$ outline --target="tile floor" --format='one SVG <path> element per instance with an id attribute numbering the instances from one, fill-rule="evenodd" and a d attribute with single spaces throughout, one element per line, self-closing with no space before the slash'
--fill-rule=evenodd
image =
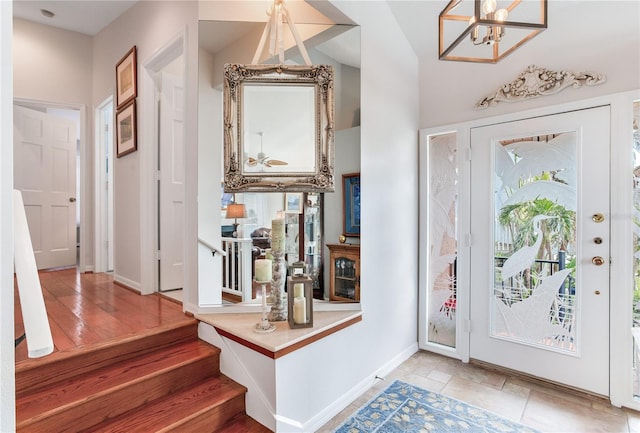
<path id="1" fill-rule="evenodd" d="M 396 378 L 471 404 L 512 420 L 532 427 L 542 432 L 575 433 L 601 432 L 622 433 L 640 432 L 640 412 L 612 407 L 606 400 L 538 382 L 492 371 L 481 366 L 468 364 L 429 352 L 419 351 L 356 400 L 333 419 L 321 428 L 317 433 L 328 433 L 350 416 L 360 407 L 389 385 Z"/>

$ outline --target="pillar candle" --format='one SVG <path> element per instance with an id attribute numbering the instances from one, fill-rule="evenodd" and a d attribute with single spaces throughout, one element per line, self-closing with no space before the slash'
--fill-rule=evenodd
<path id="1" fill-rule="evenodd" d="M 303 324 L 307 322 L 306 315 L 306 301 L 304 297 L 296 297 L 294 299 L 293 314 L 294 318 L 294 322 L 298 324 Z"/>
<path id="2" fill-rule="evenodd" d="M 294 289 L 294 298 L 304 297 L 304 284 L 302 283 L 295 283 L 293 287 Z"/>
<path id="3" fill-rule="evenodd" d="M 271 243 L 271 247 L 272 251 L 284 251 L 285 243 L 285 219 L 272 219 Z"/>
<path id="4" fill-rule="evenodd" d="M 268 259 L 256 259 L 255 262 L 255 280 L 258 282 L 270 282 L 272 279 L 272 261 Z"/>

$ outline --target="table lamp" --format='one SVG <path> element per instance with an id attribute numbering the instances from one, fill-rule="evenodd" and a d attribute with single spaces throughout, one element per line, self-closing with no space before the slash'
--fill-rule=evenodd
<path id="1" fill-rule="evenodd" d="M 246 208 L 244 204 L 231 203 L 227 205 L 226 214 L 225 218 L 229 219 L 233 218 L 234 220 L 233 227 L 234 225 L 234 230 L 232 236 L 234 238 L 238 237 L 238 223 L 237 218 L 247 218 Z"/>

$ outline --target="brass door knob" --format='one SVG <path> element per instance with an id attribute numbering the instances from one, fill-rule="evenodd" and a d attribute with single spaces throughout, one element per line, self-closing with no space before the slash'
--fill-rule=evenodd
<path id="1" fill-rule="evenodd" d="M 601 237 L 595 237 L 593 240 L 595 244 L 602 244 L 603 241 Z"/>
<path id="2" fill-rule="evenodd" d="M 600 256 L 596 256 L 592 258 L 592 263 L 597 266 L 600 266 L 604 264 L 604 259 Z"/>
<path id="3" fill-rule="evenodd" d="M 74 197 L 70 197 L 69 200 L 69 202 L 73 203 L 76 202 L 76 198 Z"/>
<path id="4" fill-rule="evenodd" d="M 599 295 L 602 293 L 598 290 L 595 290 L 595 295 Z"/>
<path id="5" fill-rule="evenodd" d="M 604 221 L 605 219 L 604 215 L 601 213 L 597 213 L 592 216 L 592 220 L 597 223 L 600 223 Z"/>

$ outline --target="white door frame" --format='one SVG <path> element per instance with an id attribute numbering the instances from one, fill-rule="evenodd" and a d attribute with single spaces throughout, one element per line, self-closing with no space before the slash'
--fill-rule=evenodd
<path id="1" fill-rule="evenodd" d="M 420 130 L 420 164 L 422 173 L 426 158 L 425 148 L 428 136 L 453 131 L 457 131 L 462 148 L 470 146 L 470 128 L 533 117 L 606 105 L 611 105 L 611 246 L 610 253 L 612 260 L 611 266 L 610 333 L 610 399 L 612 404 L 640 410 L 640 402 L 633 400 L 632 364 L 633 360 L 633 338 L 631 334 L 632 284 L 631 277 L 633 269 L 633 238 L 630 217 L 633 211 L 631 198 L 633 193 L 631 179 L 633 167 L 629 147 L 632 133 L 633 101 L 640 100 L 640 89 L 622 92 L 550 106 Z M 428 342 L 426 316 L 423 310 L 427 306 L 426 279 L 424 225 L 426 220 L 425 205 L 428 199 L 421 187 L 420 245 L 419 330 L 419 348 L 469 361 L 468 328 L 468 305 L 460 305 L 462 318 L 458 323 L 457 331 L 458 335 L 456 348 L 448 350 Z M 464 299 L 469 299 L 468 286 L 460 284 L 458 288 L 458 301 L 462 304 Z M 469 220 L 460 215 L 460 237 L 468 233 Z"/>
<path id="2" fill-rule="evenodd" d="M 108 254 L 113 254 L 113 184 L 112 180 L 114 164 L 113 139 L 105 143 L 102 129 L 105 125 L 102 120 L 102 111 L 111 104 L 112 111 L 116 110 L 113 104 L 113 96 L 110 95 L 97 105 L 94 114 L 94 188 L 94 272 L 110 272 Z M 109 176 L 105 171 L 105 156 L 109 150 Z M 112 115 L 111 120 L 111 137 L 113 137 L 114 122 Z M 106 248 L 106 242 L 110 242 Z"/>
<path id="3" fill-rule="evenodd" d="M 88 233 L 86 225 L 90 203 L 87 186 L 89 183 L 87 177 L 87 168 L 89 164 L 87 146 L 87 129 L 86 125 L 87 119 L 86 110 L 86 106 L 82 104 L 62 103 L 43 100 L 39 100 L 23 98 L 14 98 L 14 103 L 49 108 L 76 110 L 80 112 L 80 132 L 79 136 L 80 162 L 80 176 L 78 180 L 80 187 L 79 195 L 80 217 L 80 244 L 78 270 L 81 273 L 93 271 L 93 264 L 87 264 L 86 256 L 90 245 L 87 238 Z"/>
<path id="4" fill-rule="evenodd" d="M 141 115 L 141 137 L 148 137 L 144 140 L 151 145 L 139 147 L 141 164 L 140 169 L 140 197 L 141 257 L 140 290 L 142 294 L 150 294 L 158 291 L 159 284 L 158 275 L 157 247 L 158 243 L 158 201 L 157 172 L 158 151 L 157 147 L 158 139 L 158 113 L 156 109 L 158 98 L 157 89 L 161 78 L 159 74 L 163 68 L 180 56 L 184 56 L 183 86 L 186 90 L 187 40 L 186 30 L 180 32 L 159 49 L 148 59 L 142 63 L 142 70 L 144 77 L 141 81 L 141 107 L 138 111 Z M 186 232 L 183 226 L 183 238 L 186 238 Z"/>

